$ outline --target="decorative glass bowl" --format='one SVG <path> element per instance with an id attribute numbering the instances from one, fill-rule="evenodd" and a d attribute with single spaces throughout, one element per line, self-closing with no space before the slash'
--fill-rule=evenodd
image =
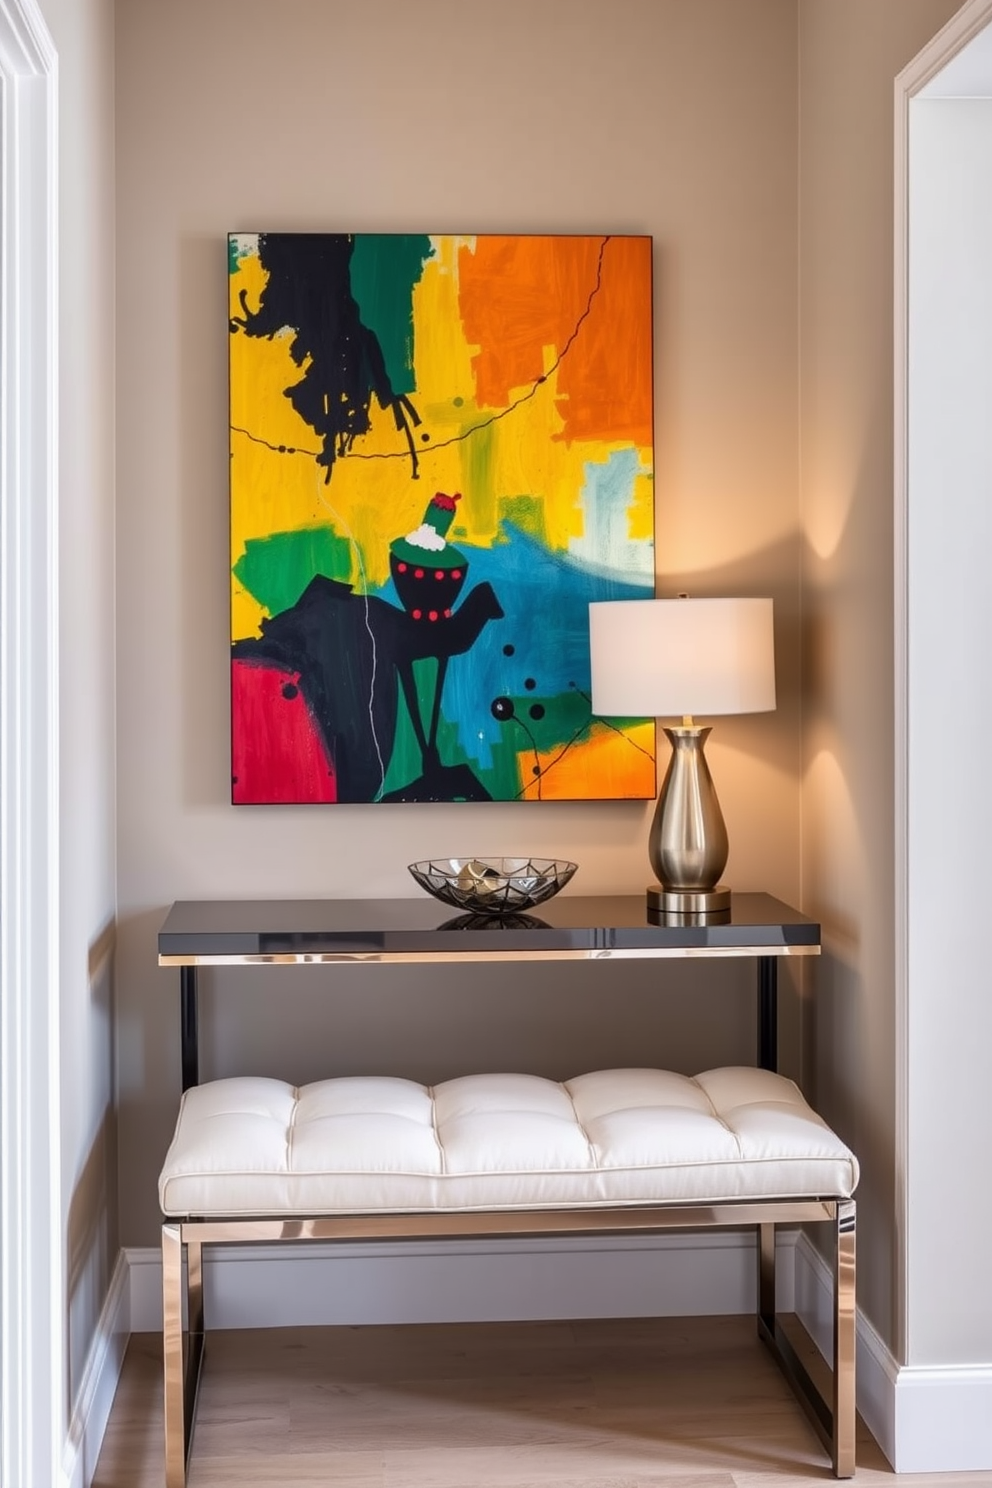
<path id="1" fill-rule="evenodd" d="M 570 861 L 502 857 L 485 860 L 458 858 L 420 861 L 409 865 L 409 871 L 420 886 L 442 902 L 472 913 L 488 916 L 516 914 L 551 898 L 573 877 L 578 865 Z"/>

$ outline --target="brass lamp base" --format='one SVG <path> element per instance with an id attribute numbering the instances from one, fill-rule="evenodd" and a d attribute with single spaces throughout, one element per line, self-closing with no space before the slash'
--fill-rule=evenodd
<path id="1" fill-rule="evenodd" d="M 658 884 L 652 884 L 646 889 L 647 907 L 651 915 L 680 916 L 714 916 L 729 914 L 731 906 L 731 890 L 721 885 L 711 890 L 685 890 L 667 889 Z"/>
<path id="2" fill-rule="evenodd" d="M 728 861 L 728 840 L 725 824 L 705 757 L 704 746 L 711 729 L 689 724 L 664 729 L 673 750 L 649 834 L 649 861 L 657 881 L 647 888 L 647 915 L 657 923 L 699 923 L 730 918 L 731 890 L 717 882 Z"/>

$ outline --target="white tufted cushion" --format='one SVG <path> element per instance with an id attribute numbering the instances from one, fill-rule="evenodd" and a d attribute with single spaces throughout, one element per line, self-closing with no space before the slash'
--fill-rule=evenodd
<path id="1" fill-rule="evenodd" d="M 769 1071 L 725 1067 L 690 1078 L 654 1069 L 607 1070 L 558 1083 L 525 1074 L 472 1075 L 429 1087 L 392 1077 L 339 1077 L 298 1088 L 269 1078 L 247 1077 L 209 1082 L 186 1091 L 159 1185 L 160 1204 L 166 1216 L 312 1216 L 359 1212 L 552 1208 L 755 1198 L 848 1197 L 859 1179 L 856 1159 L 806 1103 L 793 1082 Z"/>

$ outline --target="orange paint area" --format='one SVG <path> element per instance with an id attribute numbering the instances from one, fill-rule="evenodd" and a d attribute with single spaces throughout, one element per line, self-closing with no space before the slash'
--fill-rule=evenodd
<path id="1" fill-rule="evenodd" d="M 557 410 L 564 426 L 557 437 L 567 440 L 597 440 L 650 446 L 652 439 L 651 240 L 650 238 L 596 238 L 484 236 L 459 252 L 459 308 L 467 341 L 479 349 L 472 358 L 478 406 L 501 409 L 518 400 L 557 365 Z M 581 355 L 570 356 L 571 349 L 581 347 Z"/>
<path id="2" fill-rule="evenodd" d="M 556 750 L 540 753 L 521 751 L 517 758 L 520 777 L 526 783 L 522 798 L 530 800 L 576 800 L 588 798 L 591 782 L 595 780 L 597 792 L 601 789 L 604 797 L 635 799 L 651 798 L 656 792 L 655 764 L 653 754 L 655 747 L 655 724 L 648 721 L 628 727 L 625 732 L 605 724 L 594 724 L 590 738 L 573 745 L 563 753 Z M 540 765 L 542 773 L 538 781 L 532 774 L 535 763 Z"/>

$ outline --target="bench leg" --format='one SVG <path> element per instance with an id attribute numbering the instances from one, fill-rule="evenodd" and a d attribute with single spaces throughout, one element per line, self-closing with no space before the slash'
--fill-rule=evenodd
<path id="1" fill-rule="evenodd" d="M 831 1399 L 825 1399 L 775 1314 L 775 1225 L 759 1224 L 758 1265 L 758 1332 L 777 1360 L 831 1456 L 834 1475 L 841 1479 L 855 1475 L 856 1407 L 855 1382 L 855 1260 L 856 1208 L 853 1200 L 836 1201 L 835 1210 L 836 1240 L 834 1270 L 834 1348 Z"/>
<path id="2" fill-rule="evenodd" d="M 833 1463 L 835 1477 L 844 1478 L 853 1476 L 855 1471 L 856 1405 L 855 1372 L 856 1342 L 856 1300 L 855 1296 L 856 1254 L 856 1206 L 853 1199 L 837 1203 L 835 1259 L 834 1264 Z"/>
<path id="3" fill-rule="evenodd" d="M 187 1233 L 184 1237 L 187 1256 L 187 1301 L 188 1331 L 191 1351 L 202 1351 L 204 1330 L 203 1297 L 202 1246 L 198 1239 L 191 1239 Z"/>
<path id="4" fill-rule="evenodd" d="M 775 1279 L 775 1265 L 776 1261 L 775 1242 L 776 1228 L 774 1224 L 760 1224 L 758 1228 L 758 1240 L 759 1244 L 758 1257 L 759 1268 L 758 1275 L 758 1315 L 768 1328 L 774 1328 L 776 1304 Z"/>
<path id="5" fill-rule="evenodd" d="M 179 1226 L 166 1224 L 162 1231 L 164 1390 L 166 1488 L 186 1488 L 186 1448 L 184 1394 L 185 1374 L 183 1312 L 183 1281 L 181 1232 Z"/>
<path id="6" fill-rule="evenodd" d="M 181 1225 L 165 1224 L 162 1233 L 164 1393 L 166 1488 L 186 1488 L 186 1467 L 190 1447 L 204 1345 L 202 1266 L 202 1247 L 199 1240 L 185 1235 Z M 183 1249 L 187 1251 L 186 1282 L 184 1287 Z M 189 1324 L 184 1328 L 184 1302 Z"/>

